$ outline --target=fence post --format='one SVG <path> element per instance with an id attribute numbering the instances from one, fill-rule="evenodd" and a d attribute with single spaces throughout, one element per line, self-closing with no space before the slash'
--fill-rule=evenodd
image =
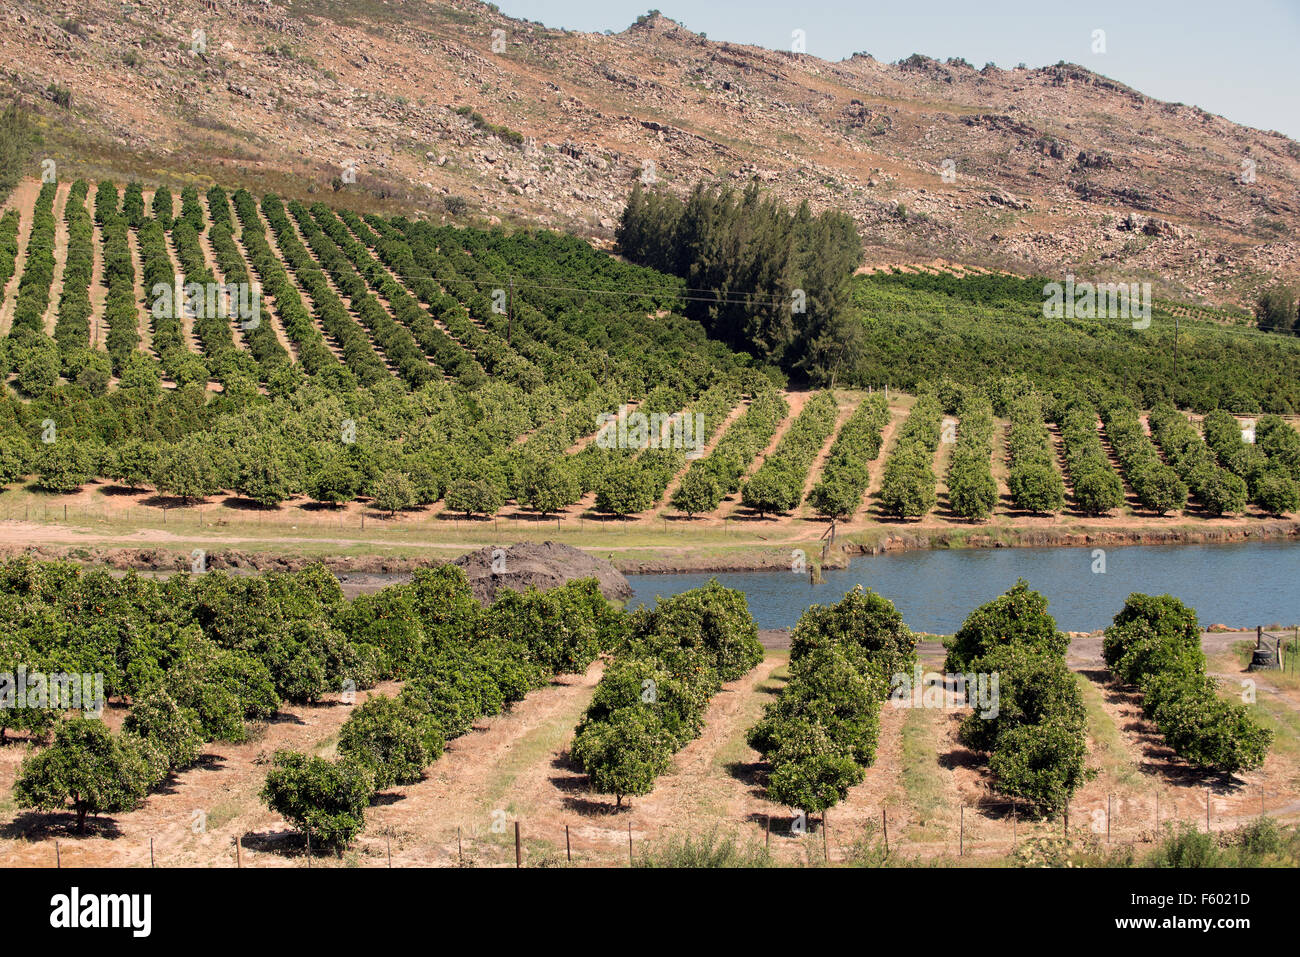
<path id="1" fill-rule="evenodd" d="M 522 867 L 522 854 L 521 845 L 520 824 L 518 820 L 515 821 L 515 841 L 516 863 L 517 868 Z"/>
<path id="2" fill-rule="evenodd" d="M 962 804 L 960 808 L 959 833 L 959 857 L 964 855 L 964 804 Z"/>
<path id="3" fill-rule="evenodd" d="M 566 845 L 566 857 L 568 862 L 572 862 L 570 831 L 569 825 L 566 823 L 565 827 Z"/>
<path id="4" fill-rule="evenodd" d="M 1212 792 L 1211 788 L 1207 787 L 1206 827 L 1208 834 L 1211 830 L 1211 806 Z"/>
<path id="5" fill-rule="evenodd" d="M 460 826 L 458 826 L 457 831 L 458 855 L 458 863 L 463 863 L 462 838 L 462 830 Z"/>
<path id="6" fill-rule="evenodd" d="M 155 868 L 154 847 L 154 840 L 151 836 L 150 841 L 150 854 L 151 868 Z"/>
<path id="7" fill-rule="evenodd" d="M 829 864 L 828 826 L 827 821 L 827 811 L 823 810 L 822 822 L 825 863 Z"/>
<path id="8" fill-rule="evenodd" d="M 55 843 L 56 857 L 56 869 L 61 869 L 61 853 L 59 841 L 56 839 Z"/>
<path id="9" fill-rule="evenodd" d="M 1111 843 L 1111 821 L 1113 794 L 1108 794 L 1106 823 L 1107 843 Z"/>
<path id="10" fill-rule="evenodd" d="M 634 866 L 633 859 L 633 849 L 632 826 L 630 819 L 628 825 L 628 839 L 629 861 L 629 865 L 630 867 Z"/>
<path id="11" fill-rule="evenodd" d="M 882 827 L 885 851 L 887 855 L 889 851 L 889 844 L 887 818 L 887 810 L 882 807 Z"/>

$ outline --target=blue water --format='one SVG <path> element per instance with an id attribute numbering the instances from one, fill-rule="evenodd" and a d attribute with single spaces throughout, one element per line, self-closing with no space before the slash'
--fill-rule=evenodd
<path id="1" fill-rule="evenodd" d="M 970 611 L 1007 590 L 1021 577 L 1050 600 L 1049 610 L 1062 631 L 1089 631 L 1106 627 L 1130 593 L 1172 594 L 1197 610 L 1202 626 L 1221 623 L 1248 628 L 1300 622 L 1300 543 L 1266 542 L 1223 545 L 1135 546 L 1105 548 L 1105 572 L 1094 572 L 1094 548 L 1018 548 L 916 551 L 857 556 L 846 569 L 824 571 L 822 584 L 811 586 L 807 575 L 776 571 L 706 574 L 648 574 L 627 576 L 635 593 L 628 608 L 697 587 L 712 577 L 747 594 L 749 608 L 760 628 L 791 628 L 809 604 L 832 604 L 859 583 L 892 600 L 912 630 L 944 634 L 955 632 Z"/>

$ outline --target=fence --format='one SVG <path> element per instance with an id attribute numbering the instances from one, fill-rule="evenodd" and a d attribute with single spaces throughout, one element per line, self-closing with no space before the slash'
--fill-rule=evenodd
<path id="1" fill-rule="evenodd" d="M 349 866 L 469 866 L 473 867 L 586 866 L 625 866 L 661 851 L 673 841 L 707 842 L 717 837 L 732 838 L 741 861 L 763 857 L 775 864 L 789 866 L 1002 857 L 1014 854 L 1025 842 L 1042 837 L 1066 838 L 1072 846 L 1103 851 L 1154 845 L 1169 825 L 1189 825 L 1210 834 L 1231 831 L 1261 817 L 1290 818 L 1300 816 L 1300 798 L 1244 786 L 1222 795 L 1207 787 L 1108 794 L 1073 802 L 1066 812 L 1050 819 L 1035 819 L 1021 803 L 1010 801 L 947 804 L 924 816 L 897 806 L 838 805 L 824 816 L 793 817 L 779 812 L 752 815 L 732 826 L 655 824 L 638 818 L 634 807 L 596 821 L 591 814 L 561 821 L 495 820 L 489 825 L 464 824 L 446 828 L 430 841 L 414 841 L 388 826 L 365 831 L 343 858 Z M 300 837 L 244 835 L 213 847 L 201 864 L 234 867 L 336 867 L 342 862 L 333 852 L 313 851 Z M 152 839 L 136 849 L 140 866 L 195 865 L 193 845 L 174 849 Z M 85 843 L 54 840 L 45 866 L 95 867 L 98 853 Z M 114 866 L 124 838 L 111 838 Z"/>

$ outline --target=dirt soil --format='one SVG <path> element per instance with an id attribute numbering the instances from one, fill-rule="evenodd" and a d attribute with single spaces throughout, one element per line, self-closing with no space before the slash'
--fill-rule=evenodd
<path id="1" fill-rule="evenodd" d="M 522 592 L 532 585 L 543 592 L 579 578 L 596 578 L 606 598 L 612 601 L 626 601 L 634 594 L 627 580 L 610 562 L 597 558 L 571 546 L 548 541 L 540 544 L 520 543 L 503 549 L 486 547 L 457 558 L 454 563 L 464 569 L 477 599 L 486 604 L 491 603 L 502 588 Z"/>

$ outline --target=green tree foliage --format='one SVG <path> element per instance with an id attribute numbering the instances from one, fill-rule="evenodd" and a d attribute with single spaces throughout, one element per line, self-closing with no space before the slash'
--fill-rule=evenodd
<path id="1" fill-rule="evenodd" d="M 465 478 L 451 483 L 446 491 L 445 504 L 449 510 L 463 512 L 467 517 L 477 514 L 488 516 L 495 514 L 504 503 L 502 494 L 497 486 L 490 480 Z"/>
<path id="2" fill-rule="evenodd" d="M 1293 288 L 1279 284 L 1270 287 L 1261 292 L 1256 300 L 1255 313 L 1259 328 L 1266 331 L 1287 333 L 1296 327 L 1298 317 L 1296 292 Z"/>
<path id="3" fill-rule="evenodd" d="M 197 762 L 201 752 L 203 740 L 199 717 L 192 709 L 182 707 L 163 688 L 156 688 L 134 702 L 123 724 L 123 731 L 151 741 L 165 757 L 167 771 L 178 771 L 189 767 Z"/>
<path id="4" fill-rule="evenodd" d="M 684 203 L 666 191 L 646 193 L 635 184 L 617 230 L 618 249 L 629 259 L 684 278 L 688 288 L 709 292 L 686 303 L 687 315 L 701 322 L 713 335 L 736 348 L 791 369 L 819 384 L 831 381 L 844 358 L 846 345 L 857 341 L 856 330 L 844 318 L 849 278 L 861 259 L 861 242 L 850 216 L 834 210 L 814 216 L 805 203 L 791 214 L 752 185 L 739 194 L 728 189 L 712 192 L 700 184 Z"/>
<path id="5" fill-rule="evenodd" d="M 951 673 L 961 673 L 970 670 L 975 661 L 992 653 L 1004 645 L 1017 645 L 1050 657 L 1063 657 L 1069 645 L 1068 636 L 1056 630 L 1054 619 L 1047 612 L 1048 600 L 1039 593 L 1030 589 L 1027 582 L 1020 580 L 1008 592 L 972 611 L 955 635 L 945 641 L 946 655 L 945 669 Z"/>
<path id="6" fill-rule="evenodd" d="M 422 779 L 424 768 L 441 755 L 444 745 L 441 730 L 429 715 L 422 713 L 406 701 L 376 694 L 354 711 L 340 730 L 338 753 L 353 758 L 372 772 L 375 790 L 385 790 L 397 784 L 410 784 Z"/>
<path id="7" fill-rule="evenodd" d="M 1245 509 L 1248 499 L 1248 490 L 1245 480 L 1216 464 L 1214 455 L 1185 416 L 1166 403 L 1152 410 L 1149 419 L 1153 434 L 1166 459 L 1207 513 L 1215 516 L 1241 512 Z"/>
<path id="8" fill-rule="evenodd" d="M 1152 720 L 1171 748 L 1192 765 L 1228 774 L 1260 767 L 1267 755 L 1274 734 L 1258 722 L 1244 705 L 1228 702 L 1219 696 L 1216 681 L 1205 674 L 1205 660 L 1200 641 L 1200 629 L 1195 612 L 1170 595 L 1154 596 L 1133 593 L 1106 632 L 1102 650 L 1107 664 L 1123 682 L 1135 685 L 1143 692 L 1143 714 Z"/>
<path id="9" fill-rule="evenodd" d="M 808 471 L 835 428 L 840 411 L 832 392 L 825 391 L 814 394 L 780 440 L 777 446 L 742 489 L 742 503 L 760 515 L 785 513 L 796 509 L 803 497 L 803 488 Z"/>
<path id="10" fill-rule="evenodd" d="M 713 511 L 726 495 L 732 494 L 740 489 L 742 477 L 750 464 L 769 443 L 777 428 L 788 412 L 788 404 L 781 395 L 769 387 L 755 396 L 744 413 L 735 420 L 709 454 L 693 462 L 670 502 L 674 508 L 686 513 L 688 504 L 694 511 L 687 514 L 695 514 Z M 711 488 L 716 489 L 716 497 L 703 495 Z"/>
<path id="11" fill-rule="evenodd" d="M 655 778 L 669 768 L 672 754 L 701 732 L 708 701 L 724 682 L 740 678 L 764 658 L 743 594 L 711 581 L 708 585 L 659 601 L 653 609 L 641 609 L 630 618 L 627 634 L 595 692 L 570 747 L 571 756 L 587 774 L 594 792 L 614 795 L 619 806 L 625 796 L 646 794 L 652 789 Z"/>
<path id="12" fill-rule="evenodd" d="M 946 479 L 950 507 L 954 514 L 973 521 L 986 519 L 991 515 L 998 499 L 998 489 L 992 474 L 991 462 L 994 425 L 991 402 L 980 396 L 970 396 L 964 400 L 958 410 L 959 425 Z"/>
<path id="13" fill-rule="evenodd" d="M 101 720 L 89 718 L 70 718 L 58 723 L 52 744 L 24 759 L 14 786 L 14 798 L 18 806 L 42 810 L 62 810 L 70 806 L 75 815 L 78 832 L 84 832 L 87 816 L 128 811 L 135 808 L 146 792 L 148 774 L 143 758 L 126 740 L 112 734 Z"/>
<path id="14" fill-rule="evenodd" d="M 880 507 L 885 514 L 900 518 L 920 518 L 929 512 L 937 503 L 936 480 L 933 470 L 933 459 L 941 438 L 941 407 L 936 395 L 928 394 L 918 398 L 898 431 L 894 447 L 885 465 L 878 497 Z"/>
<path id="15" fill-rule="evenodd" d="M 1245 441 L 1242 426 L 1234 416 L 1222 410 L 1216 410 L 1204 416 L 1203 427 L 1205 442 L 1221 465 L 1244 482 L 1251 501 L 1269 514 L 1279 516 L 1300 509 L 1300 489 L 1285 461 L 1274 461 L 1260 445 Z M 1276 442 L 1276 431 L 1272 435 Z"/>
<path id="16" fill-rule="evenodd" d="M 1124 504 L 1124 490 L 1119 477 L 1110 463 L 1097 430 L 1098 415 L 1095 407 L 1084 399 L 1075 398 L 1064 405 L 1063 411 L 1059 413 L 1059 422 L 1066 460 L 1066 468 L 1071 480 L 1074 505 L 1087 515 L 1104 515 Z"/>
<path id="17" fill-rule="evenodd" d="M 381 475 L 374 489 L 373 501 L 375 506 L 394 515 L 399 511 L 412 507 L 416 502 L 416 495 L 414 487 L 407 473 L 389 470 Z"/>
<path id="18" fill-rule="evenodd" d="M 98 457 L 96 451 L 72 439 L 60 438 L 42 447 L 36 459 L 37 485 L 49 491 L 64 493 L 74 492 L 94 477 L 98 466 Z"/>
<path id="19" fill-rule="evenodd" d="M 961 737 L 969 747 L 989 754 L 989 765 L 998 791 L 1024 799 L 1038 812 L 1054 813 L 1067 806 L 1071 795 L 1088 780 L 1086 712 L 1077 680 L 1064 660 L 1069 638 L 1057 630 L 1045 598 L 1020 580 L 1009 592 L 971 612 L 956 635 L 947 641 L 946 671 L 984 677 L 993 691 L 994 707 L 976 710 L 962 725 Z"/>
<path id="20" fill-rule="evenodd" d="M 880 708 L 896 675 L 909 673 L 915 662 L 915 640 L 890 601 L 859 585 L 834 607 L 812 606 L 801 617 L 792 634 L 790 678 L 777 700 L 765 707 L 763 718 L 749 731 L 748 742 L 772 765 L 767 784 L 768 799 L 809 813 L 822 812 L 845 798 L 850 787 L 862 781 L 865 768 L 873 763 L 878 739 Z"/>
<path id="21" fill-rule="evenodd" d="M 1011 461 L 1008 485 L 1012 499 L 1018 508 L 1036 514 L 1058 513 L 1064 505 L 1064 484 L 1055 464 L 1049 434 L 1043 423 L 1043 412 L 1041 402 L 1037 396 L 1029 395 L 1016 400 L 1009 409 L 1010 425 L 1007 438 L 1008 451 Z"/>
<path id="22" fill-rule="evenodd" d="M 268 808 L 282 816 L 304 835 L 313 847 L 331 847 L 340 854 L 365 827 L 365 809 L 374 794 L 374 782 L 370 769 L 355 760 L 346 757 L 334 762 L 322 758 L 285 750 L 276 751 L 261 793 L 262 799 Z"/>
<path id="23" fill-rule="evenodd" d="M 1158 515 L 1164 515 L 1185 508 L 1188 490 L 1176 471 L 1165 463 L 1139 420 L 1138 411 L 1131 401 L 1124 399 L 1104 404 L 1101 413 L 1106 434 L 1121 463 L 1125 476 L 1142 506 Z"/>

